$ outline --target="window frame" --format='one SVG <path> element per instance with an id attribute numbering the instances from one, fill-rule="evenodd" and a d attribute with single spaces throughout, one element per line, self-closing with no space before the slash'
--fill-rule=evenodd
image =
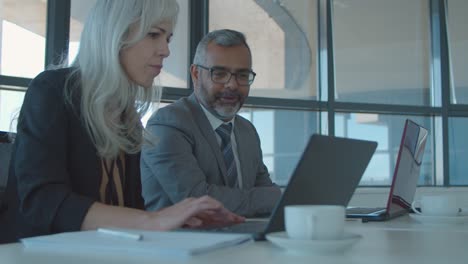
<path id="1" fill-rule="evenodd" d="M 450 100 L 450 88 L 452 84 L 450 73 L 450 60 L 447 15 L 448 0 L 429 0 L 430 11 L 430 42 L 432 47 L 431 56 L 431 83 L 434 101 L 440 103 L 435 103 L 431 106 L 390 105 L 369 103 L 336 102 L 335 98 L 333 38 L 333 0 L 317 0 L 318 26 L 317 54 L 318 100 L 309 100 L 257 97 L 254 96 L 247 98 L 245 105 L 250 108 L 297 110 L 327 113 L 328 135 L 335 135 L 335 113 L 378 113 L 405 115 L 417 115 L 441 118 L 441 130 L 435 133 L 440 133 L 441 145 L 433 146 L 436 151 L 441 147 L 442 161 L 436 161 L 433 157 L 433 166 L 441 167 L 436 174 L 436 186 L 450 187 L 449 148 L 449 117 L 468 117 L 468 104 L 452 104 Z M 68 54 L 68 42 L 70 26 L 70 16 L 71 0 L 47 0 L 47 6 L 46 57 L 45 66 L 58 63 L 60 59 L 60 54 Z M 190 0 L 189 5 L 189 55 L 187 68 L 189 68 L 199 40 L 208 32 L 209 6 L 209 0 Z M 4 75 L 0 75 L 0 90 L 26 91 L 27 87 L 32 79 Z M 162 101 L 168 103 L 191 94 L 193 90 L 193 84 L 187 71 L 188 88 L 184 89 L 165 86 Z M 434 127 L 429 129 L 433 131 Z"/>

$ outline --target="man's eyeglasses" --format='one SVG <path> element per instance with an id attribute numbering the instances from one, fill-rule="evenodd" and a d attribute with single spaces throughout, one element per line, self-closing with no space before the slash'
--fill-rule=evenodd
<path id="1" fill-rule="evenodd" d="M 234 75 L 239 86 L 240 85 L 251 85 L 255 79 L 256 73 L 250 70 L 242 70 L 234 73 L 222 68 L 211 67 L 211 68 L 200 65 L 197 64 L 196 66 L 209 71 L 211 76 L 211 80 L 215 83 L 224 84 L 228 83 L 233 75 Z"/>

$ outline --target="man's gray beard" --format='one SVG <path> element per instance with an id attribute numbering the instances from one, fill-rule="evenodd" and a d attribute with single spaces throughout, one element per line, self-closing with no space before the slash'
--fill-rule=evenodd
<path id="1" fill-rule="evenodd" d="M 217 115 L 223 119 L 232 119 L 237 113 L 240 109 L 240 103 L 238 103 L 233 107 L 229 107 L 228 109 L 230 110 L 226 111 L 227 106 L 215 106 L 214 109 Z"/>

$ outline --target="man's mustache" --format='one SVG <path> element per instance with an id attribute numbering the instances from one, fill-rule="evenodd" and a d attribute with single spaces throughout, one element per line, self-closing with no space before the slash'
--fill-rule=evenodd
<path id="1" fill-rule="evenodd" d="M 240 93 L 236 92 L 221 92 L 223 93 L 219 93 L 215 95 L 215 98 L 220 99 L 218 98 L 225 97 L 238 97 L 239 99 L 243 97 L 242 96 Z"/>

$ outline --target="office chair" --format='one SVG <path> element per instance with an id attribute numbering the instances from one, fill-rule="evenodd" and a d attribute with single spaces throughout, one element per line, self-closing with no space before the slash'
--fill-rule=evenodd
<path id="1" fill-rule="evenodd" d="M 4 198 L 6 187 L 8 177 L 9 167 L 12 149 L 12 139 L 8 132 L 0 131 L 0 214 L 6 209 Z"/>
<path id="2" fill-rule="evenodd" d="M 16 242 L 16 235 L 15 228 L 16 226 L 12 217 L 12 212 L 8 210 L 9 208 L 10 200 L 14 200 L 10 197 L 8 197 L 11 193 L 8 189 L 9 187 L 16 188 L 16 181 L 12 181 L 12 179 L 8 179 L 11 155 L 13 150 L 13 145 L 15 134 L 7 132 L 0 131 L 0 244 L 3 243 Z M 15 186 L 7 186 L 12 184 L 13 182 Z"/>

